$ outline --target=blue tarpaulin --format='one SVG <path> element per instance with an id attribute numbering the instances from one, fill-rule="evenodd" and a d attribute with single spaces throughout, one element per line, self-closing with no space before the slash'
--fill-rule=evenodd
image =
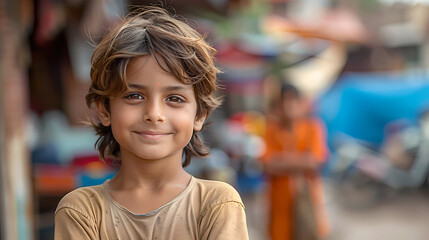
<path id="1" fill-rule="evenodd" d="M 342 133 L 354 138 L 368 142 L 377 146 L 383 141 L 384 135 L 384 129 L 387 123 L 405 119 L 414 124 L 418 124 L 417 120 L 421 112 L 429 106 L 429 75 L 425 74 L 407 73 L 396 74 L 380 73 L 349 73 L 342 76 L 334 86 L 328 91 L 321 95 L 317 102 L 317 114 L 323 119 L 327 126 L 328 142 L 331 147 L 338 133 Z"/>

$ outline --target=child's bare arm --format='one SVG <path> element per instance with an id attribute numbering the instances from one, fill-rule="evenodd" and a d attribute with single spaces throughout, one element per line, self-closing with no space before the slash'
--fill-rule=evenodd
<path id="1" fill-rule="evenodd" d="M 305 171 L 315 171 L 320 167 L 320 163 L 315 159 L 314 159 L 310 153 L 287 152 L 289 153 L 284 153 L 278 154 L 273 156 L 271 160 L 264 163 L 264 169 L 268 174 L 275 175 L 287 175 L 293 173 Z"/>

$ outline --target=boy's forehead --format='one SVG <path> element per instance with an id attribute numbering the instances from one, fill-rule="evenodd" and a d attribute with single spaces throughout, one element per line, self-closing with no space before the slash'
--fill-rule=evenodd
<path id="1" fill-rule="evenodd" d="M 127 67 L 126 77 L 125 81 L 129 88 L 144 88 L 143 86 L 153 85 L 160 86 L 168 85 L 171 87 L 168 89 L 193 89 L 192 84 L 187 84 L 179 79 L 171 73 L 166 71 L 160 67 L 156 59 L 151 55 L 146 55 L 139 57 L 135 58 L 130 61 Z"/>
<path id="2" fill-rule="evenodd" d="M 159 56 L 156 57 L 150 54 L 148 54 L 131 59 L 127 66 L 126 73 L 126 82 L 129 83 L 137 80 L 143 76 L 152 76 L 156 75 L 158 77 L 164 78 L 173 79 L 179 84 L 189 86 L 190 88 L 194 87 L 192 83 L 188 83 L 171 73 L 169 68 L 163 59 Z M 158 85 L 161 83 L 154 78 L 154 82 Z"/>
<path id="3" fill-rule="evenodd" d="M 171 75 L 171 73 L 167 72 L 161 67 L 156 59 L 151 55 L 145 55 L 143 56 L 142 56 L 131 59 L 128 65 L 126 70 L 127 72 L 127 79 L 132 79 L 142 75 L 152 75 L 156 73 L 157 73 L 161 75 Z"/>
<path id="4" fill-rule="evenodd" d="M 142 71 L 146 71 L 147 73 L 155 71 L 162 71 L 166 74 L 171 74 L 171 73 L 164 71 L 169 69 L 167 65 L 163 59 L 159 57 L 155 58 L 153 55 L 149 54 L 146 55 L 144 55 L 130 59 L 130 60 L 127 67 L 127 75 L 132 74 L 138 74 L 145 73 Z"/>
<path id="5" fill-rule="evenodd" d="M 130 60 L 127 67 L 127 72 L 131 71 L 135 71 L 140 69 L 142 68 L 149 63 L 149 61 L 152 56 L 153 55 L 147 54 L 149 55 L 143 55 L 138 57 L 132 58 Z"/>

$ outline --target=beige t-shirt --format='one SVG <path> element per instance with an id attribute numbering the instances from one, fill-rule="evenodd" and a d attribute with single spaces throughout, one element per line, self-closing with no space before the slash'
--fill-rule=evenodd
<path id="1" fill-rule="evenodd" d="M 222 182 L 199 179 L 192 177 L 188 186 L 176 197 L 171 201 L 153 212 L 145 214 L 134 214 L 113 200 L 109 192 L 107 182 L 101 185 L 76 189 L 65 196 L 60 202 L 55 213 L 55 240 L 68 239 L 101 239 L 105 240 L 110 239 L 115 240 L 128 239 L 155 239 L 159 240 L 176 239 L 182 240 L 193 239 L 219 239 L 224 240 L 231 239 L 235 240 L 248 239 L 244 206 L 240 197 L 236 190 L 228 184 Z"/>

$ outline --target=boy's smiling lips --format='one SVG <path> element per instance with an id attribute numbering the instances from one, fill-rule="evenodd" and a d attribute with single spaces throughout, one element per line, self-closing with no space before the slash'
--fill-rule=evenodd
<path id="1" fill-rule="evenodd" d="M 159 139 L 163 137 L 171 134 L 170 132 L 156 131 L 135 131 L 133 132 L 147 139 L 151 140 L 155 140 Z"/>

